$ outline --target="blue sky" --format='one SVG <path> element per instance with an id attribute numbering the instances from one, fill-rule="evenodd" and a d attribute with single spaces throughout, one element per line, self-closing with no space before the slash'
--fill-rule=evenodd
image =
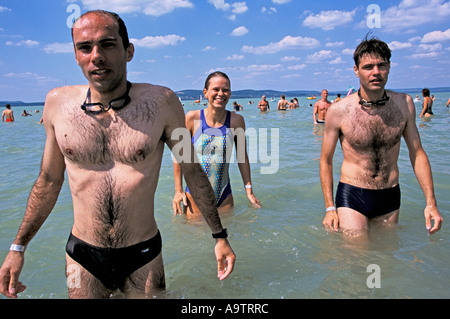
<path id="1" fill-rule="evenodd" d="M 127 25 L 130 37 L 136 48 L 134 59 L 128 66 L 128 77 L 133 82 L 148 82 L 169 87 L 175 91 L 185 89 L 201 89 L 207 74 L 213 70 L 222 70 L 230 76 L 233 89 L 316 90 L 345 91 L 348 86 L 359 86 L 353 71 L 352 53 L 359 42 L 369 31 L 389 44 L 393 52 L 389 88 L 432 87 L 450 86 L 449 66 L 450 62 L 450 1 L 432 0 L 333 1 L 329 0 L 306 1 L 290 0 L 66 0 L 0 0 L 0 100 L 43 101 L 48 91 L 54 87 L 87 83 L 74 59 L 68 20 L 81 11 L 101 8 L 119 13 Z"/>

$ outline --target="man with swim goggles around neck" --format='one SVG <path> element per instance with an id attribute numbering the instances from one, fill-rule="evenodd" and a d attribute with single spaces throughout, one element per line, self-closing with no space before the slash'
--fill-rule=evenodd
<path id="1" fill-rule="evenodd" d="M 320 174 L 325 203 L 326 213 L 323 224 L 328 230 L 341 231 L 350 236 L 367 240 L 370 227 L 374 222 L 389 226 L 398 222 L 400 203 L 399 172 L 397 164 L 400 149 L 401 137 L 403 137 L 408 148 L 412 166 L 425 195 L 426 207 L 424 211 L 426 227 L 431 235 L 441 228 L 442 219 L 436 204 L 430 163 L 426 154 L 421 145 L 419 133 L 417 129 L 415 107 L 411 97 L 407 95 L 385 90 L 390 70 L 390 62 L 391 52 L 387 44 L 375 38 L 370 39 L 366 38 L 357 47 L 354 54 L 354 71 L 360 82 L 360 89 L 357 94 L 353 94 L 333 105 L 328 112 L 325 125 L 320 163 Z M 341 144 L 343 155 L 340 180 L 337 188 L 335 201 L 333 197 L 333 157 L 338 139 Z"/>
<path id="2" fill-rule="evenodd" d="M 111 109 L 118 111 L 123 108 L 127 106 L 131 101 L 129 94 L 132 84 L 131 82 L 127 81 L 127 89 L 126 93 L 122 96 L 114 99 L 110 101 L 106 108 L 102 103 L 96 102 L 98 103 L 86 103 L 91 100 L 91 92 L 89 87 L 86 99 L 82 105 L 81 104 L 81 109 L 87 112 L 94 114 L 98 114 L 102 112 L 107 112 Z"/>
<path id="3" fill-rule="evenodd" d="M 388 102 L 390 98 L 387 95 L 386 91 L 385 90 L 383 96 L 380 100 L 374 101 L 368 101 L 364 100 L 361 96 L 361 90 L 358 90 L 358 96 L 360 99 L 359 104 L 366 107 L 376 107 L 383 106 Z"/>
<path id="4" fill-rule="evenodd" d="M 125 25 L 117 14 L 98 10 L 85 13 L 74 24 L 72 30 L 76 61 L 90 84 L 57 88 L 47 94 L 43 117 L 47 137 L 39 176 L 30 193 L 23 221 L 0 270 L 0 293 L 15 299 L 26 288 L 19 280 L 24 261 L 25 249 L 53 209 L 63 184 L 66 169 L 73 202 L 74 222 L 66 247 L 66 257 L 69 298 L 157 297 L 165 287 L 165 280 L 161 236 L 154 215 L 154 200 L 165 144 L 172 149 L 178 141 L 172 139 L 173 132 L 185 126 L 184 112 L 181 104 L 174 92 L 164 87 L 143 83 L 130 84 L 126 78 L 127 63 L 133 59 L 134 47 L 129 41 Z M 191 193 L 212 233 L 215 246 L 218 279 L 223 280 L 233 271 L 235 256 L 227 240 L 227 231 L 222 225 L 214 200 L 215 196 L 209 181 L 199 164 L 193 159 L 179 162 Z M 189 143 L 193 157 L 195 152 Z"/>

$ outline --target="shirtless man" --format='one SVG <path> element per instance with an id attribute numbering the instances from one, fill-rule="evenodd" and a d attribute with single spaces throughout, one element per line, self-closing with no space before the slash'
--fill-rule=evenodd
<path id="1" fill-rule="evenodd" d="M 2 113 L 2 121 L 5 122 L 12 122 L 14 121 L 14 117 L 13 112 L 11 109 L 11 105 L 10 104 L 6 104 L 6 111 L 5 109 Z"/>
<path id="2" fill-rule="evenodd" d="M 289 106 L 289 102 L 286 100 L 284 95 L 281 95 L 281 98 L 279 102 L 278 103 L 277 110 L 287 110 L 288 106 Z"/>
<path id="3" fill-rule="evenodd" d="M 397 163 L 402 135 L 407 145 L 412 166 L 426 199 L 426 207 L 424 211 L 427 228 L 430 234 L 437 232 L 442 225 L 442 218 L 436 205 L 431 170 L 428 158 L 422 147 L 415 120 L 415 106 L 410 96 L 385 90 L 390 68 L 391 49 L 383 42 L 376 39 L 366 39 L 356 49 L 354 56 L 355 63 L 354 70 L 360 81 L 360 91 L 337 103 L 330 108 L 325 127 L 320 164 L 320 174 L 326 209 L 326 214 L 323 223 L 326 228 L 335 231 L 342 230 L 349 235 L 366 236 L 370 221 L 382 221 L 388 224 L 398 223 L 400 201 L 399 174 Z M 344 158 L 341 169 L 341 176 L 336 195 L 336 208 L 333 199 L 333 157 L 338 139 L 340 141 Z"/>
<path id="4" fill-rule="evenodd" d="M 184 111 L 175 94 L 169 89 L 149 84 L 130 84 L 126 78 L 126 65 L 133 58 L 134 48 L 129 42 L 125 25 L 117 15 L 102 11 L 84 13 L 75 23 L 72 32 L 76 61 L 90 84 L 53 89 L 47 96 L 43 116 L 47 137 L 39 176 L 30 194 L 24 218 L 11 248 L 0 271 L 0 292 L 6 296 L 14 298 L 26 288 L 18 279 L 24 263 L 24 250 L 53 209 L 63 183 L 66 168 L 73 200 L 74 223 L 66 248 L 67 276 L 75 276 L 80 280 L 78 285 L 68 285 L 70 298 L 107 298 L 116 293 L 128 297 L 153 296 L 165 287 L 165 280 L 159 231 L 154 216 L 154 199 L 165 143 L 172 149 L 175 143 L 171 137 L 172 130 L 184 126 Z M 193 160 L 189 163 L 181 163 L 189 188 L 216 239 L 215 252 L 218 265 L 218 276 L 221 280 L 227 277 L 233 269 L 235 258 L 218 215 L 213 192 L 208 179 L 200 166 Z"/>
<path id="5" fill-rule="evenodd" d="M 258 105 L 258 110 L 259 108 L 261 112 L 264 112 L 270 110 L 269 102 L 266 99 L 266 97 L 267 96 L 263 95 L 261 100 Z"/>
<path id="6" fill-rule="evenodd" d="M 329 106 L 330 108 L 331 102 L 327 100 L 328 96 L 328 91 L 324 89 L 321 93 L 321 99 L 315 103 L 313 111 L 313 118 L 314 124 L 321 124 L 325 123 L 325 119 Z"/>

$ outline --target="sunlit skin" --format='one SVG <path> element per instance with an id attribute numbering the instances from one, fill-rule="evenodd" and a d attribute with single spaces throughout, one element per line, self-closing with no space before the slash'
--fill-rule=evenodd
<path id="1" fill-rule="evenodd" d="M 356 76 L 360 79 L 361 93 L 361 97 L 367 101 L 375 101 L 381 99 L 383 95 L 390 71 L 390 63 L 386 61 L 381 57 L 377 55 L 372 55 L 366 54 L 361 58 L 359 66 L 354 65 L 354 69 Z"/>
<path id="2" fill-rule="evenodd" d="M 414 103 L 409 95 L 388 91 L 389 101 L 379 108 L 365 107 L 359 104 L 359 97 L 356 93 L 334 104 L 328 112 L 323 140 L 320 167 L 320 176 L 326 207 L 334 207 L 333 192 L 333 155 L 338 141 L 340 141 L 344 158 L 341 168 L 340 182 L 368 189 L 387 189 L 399 184 L 399 173 L 397 163 L 399 155 L 401 136 L 405 140 L 413 169 L 425 196 L 427 205 L 424 211 L 426 228 L 430 234 L 437 232 L 441 227 L 443 219 L 437 207 L 430 164 L 428 158 L 421 145 L 420 136 L 415 123 L 416 116 Z M 361 97 L 367 101 L 377 101 L 383 97 L 390 70 L 390 63 L 378 55 L 366 54 L 361 57 L 359 65 L 354 67 L 355 74 L 360 80 Z M 369 228 L 369 219 L 358 212 L 346 207 L 341 207 L 337 210 L 328 210 L 322 224 L 329 230 L 337 231 L 342 230 L 350 234 L 356 234 L 360 236 L 366 236 Z M 390 225 L 398 223 L 399 209 L 390 213 L 374 218 L 373 222 L 381 222 Z"/>
<path id="3" fill-rule="evenodd" d="M 82 19 L 76 22 L 73 29 L 74 46 L 76 63 L 80 66 L 82 72 L 89 82 L 93 101 L 106 104 L 112 99 L 123 94 L 126 90 L 126 65 L 123 61 L 130 62 L 134 54 L 134 46 L 130 43 L 129 47 L 125 49 L 118 33 L 118 28 L 117 24 L 111 24 L 111 19 L 103 15 L 95 15 L 90 18 L 97 22 L 92 24 L 92 20 Z M 101 26 L 106 24 L 106 28 Z"/>

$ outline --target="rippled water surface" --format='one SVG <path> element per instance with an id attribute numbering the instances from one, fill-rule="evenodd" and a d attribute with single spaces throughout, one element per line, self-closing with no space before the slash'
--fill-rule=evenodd
<path id="1" fill-rule="evenodd" d="M 203 222 L 192 222 L 172 215 L 173 178 L 170 154 L 166 147 L 156 197 L 156 218 L 162 234 L 168 298 L 430 298 L 450 298 L 450 267 L 449 229 L 446 223 L 438 234 L 429 237 L 426 231 L 423 214 L 425 199 L 411 167 L 406 146 L 403 141 L 399 161 L 402 202 L 399 225 L 391 229 L 371 229 L 370 244 L 364 245 L 346 240 L 339 234 L 329 234 L 323 228 L 324 204 L 319 179 L 319 161 L 322 138 L 322 128 L 312 124 L 312 109 L 305 97 L 299 97 L 301 108 L 281 113 L 276 111 L 261 115 L 256 109 L 257 99 L 252 99 L 256 104 L 248 105 L 248 100 L 236 100 L 245 107 L 241 114 L 245 117 L 247 128 L 253 129 L 261 143 L 249 143 L 249 151 L 256 156 L 252 165 L 254 192 L 264 206 L 260 209 L 253 209 L 248 204 L 236 163 L 229 166 L 236 206 L 232 212 L 221 217 L 230 234 L 230 242 L 237 256 L 235 271 L 227 280 L 221 282 L 216 279 L 216 267 L 210 230 Z M 39 123 L 42 107 L 29 107 L 32 117 L 20 118 L 21 109 L 14 108 L 17 121 L 11 124 L 0 123 L 1 140 L 0 145 L 0 259 L 3 260 L 20 224 L 29 192 L 38 174 L 45 138 L 44 128 Z M 72 224 L 72 206 L 70 193 L 66 182 L 53 212 L 27 249 L 26 260 L 21 279 L 28 287 L 20 298 L 67 298 L 64 249 Z M 416 119 L 424 148 L 431 161 L 438 206 L 445 220 L 449 220 L 450 202 L 449 134 L 450 112 L 445 106 L 450 93 L 437 93 L 434 108 L 435 116 L 428 120 Z M 381 288 L 372 287 L 370 264 L 379 266 Z M 335 180 L 339 179 L 339 169 L 342 158 L 339 145 L 335 157 Z M 271 152 L 271 143 L 279 148 L 279 163 Z M 199 108 L 190 102 L 185 102 L 185 110 Z M 261 174 L 270 167 L 274 174 Z M 264 142 L 264 131 L 269 142 Z M 418 114 L 421 106 L 416 102 Z"/>

